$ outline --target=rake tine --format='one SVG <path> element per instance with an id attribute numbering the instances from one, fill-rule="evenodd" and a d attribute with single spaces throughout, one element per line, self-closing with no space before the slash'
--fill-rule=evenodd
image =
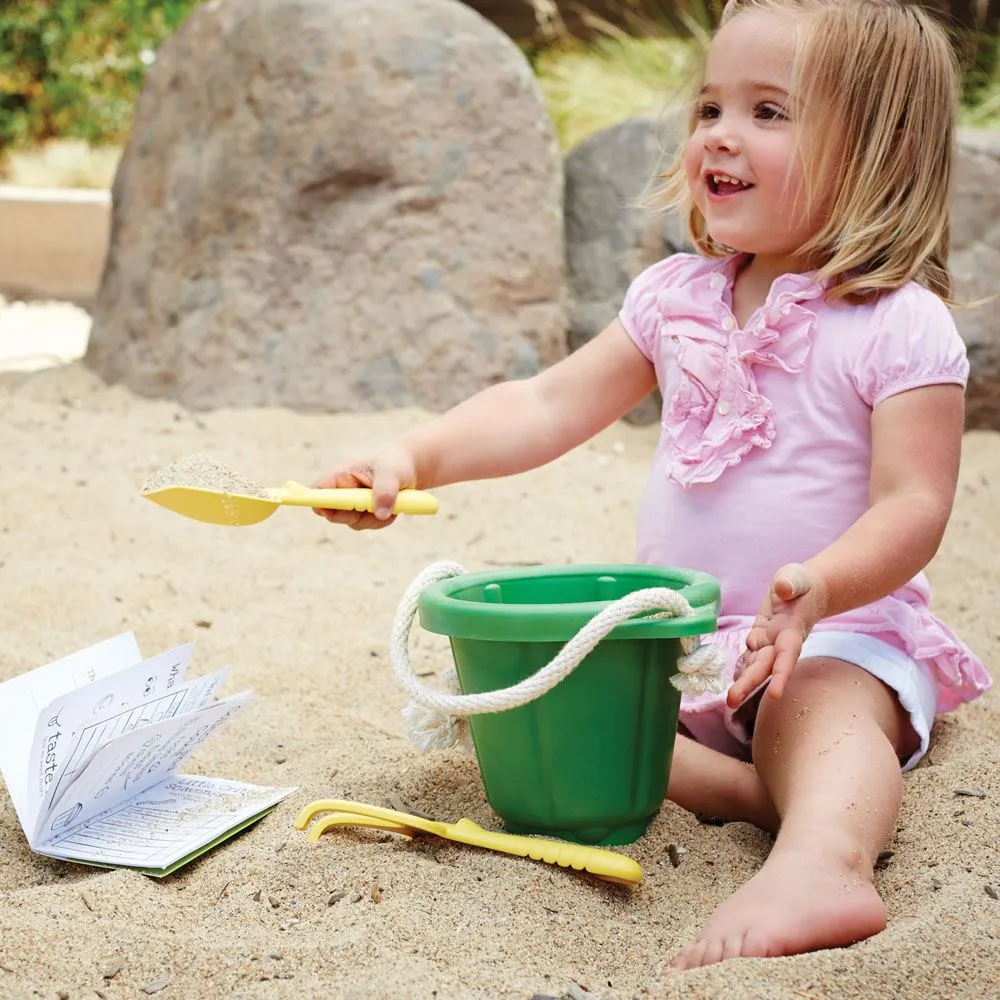
<path id="1" fill-rule="evenodd" d="M 346 804 L 344 800 L 323 799 L 310 802 L 300 810 L 295 819 L 293 825 L 300 830 L 305 830 L 315 817 L 324 812 L 339 812 L 344 810 Z"/>
<path id="2" fill-rule="evenodd" d="M 353 813 L 339 812 L 334 812 L 323 817 L 313 824 L 308 833 L 308 838 L 316 843 L 324 833 L 337 826 L 352 826 L 383 830 L 389 832 L 412 838 L 417 831 L 410 827 Z"/>

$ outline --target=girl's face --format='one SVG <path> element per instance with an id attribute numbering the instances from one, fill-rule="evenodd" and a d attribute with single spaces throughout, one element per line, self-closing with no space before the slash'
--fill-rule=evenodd
<path id="1" fill-rule="evenodd" d="M 820 185 L 813 193 L 813 204 L 807 206 L 800 147 L 802 137 L 790 99 L 797 22 L 792 16 L 768 11 L 747 11 L 720 28 L 709 49 L 704 86 L 697 102 L 695 127 L 684 149 L 684 164 L 694 202 L 705 218 L 709 233 L 716 242 L 770 261 L 784 271 L 808 270 L 808 262 L 799 259 L 798 250 L 821 226 L 830 203 L 829 185 Z"/>

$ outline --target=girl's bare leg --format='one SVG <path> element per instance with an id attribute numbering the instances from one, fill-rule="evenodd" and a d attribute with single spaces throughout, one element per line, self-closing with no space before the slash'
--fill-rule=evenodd
<path id="1" fill-rule="evenodd" d="M 676 738 L 669 778 L 667 797 L 673 802 L 693 813 L 711 816 L 722 820 L 750 822 L 771 833 L 777 832 L 778 814 L 767 790 L 752 764 L 741 761 L 699 744 L 692 739 L 679 733 Z"/>
<path id="2" fill-rule="evenodd" d="M 686 969 L 731 958 L 777 956 L 847 945 L 882 931 L 886 921 L 885 908 L 873 885 L 873 864 L 893 830 L 900 806 L 902 785 L 899 760 L 916 750 L 917 738 L 894 693 L 873 676 L 853 665 L 830 657 L 801 660 L 780 700 L 762 698 L 754 734 L 753 755 L 757 772 L 780 815 L 780 827 L 772 852 L 758 873 L 715 911 L 696 939 L 683 949 L 671 968 Z"/>

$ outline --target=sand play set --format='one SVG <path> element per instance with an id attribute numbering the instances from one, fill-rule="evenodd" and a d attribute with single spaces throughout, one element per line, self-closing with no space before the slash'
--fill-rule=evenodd
<path id="1" fill-rule="evenodd" d="M 643 874 L 636 861 L 607 848 L 639 840 L 665 798 L 682 691 L 721 690 L 720 654 L 697 639 L 715 630 L 720 588 L 712 576 L 684 569 L 623 564 L 538 566 L 469 574 L 457 563 L 439 562 L 424 569 L 403 593 L 391 630 L 390 653 L 397 681 L 411 700 L 402 713 L 409 737 L 424 750 L 449 746 L 466 736 L 475 754 L 487 799 L 507 832 L 488 831 L 467 818 L 449 823 L 349 800 L 321 799 L 302 807 L 294 823 L 314 840 L 339 827 L 377 828 L 407 837 L 424 834 L 578 870 L 627 885 L 638 884 Z M 205 455 L 187 457 L 151 475 L 142 487 L 144 497 L 182 516 L 216 525 L 245 526 L 260 523 L 282 506 L 372 511 L 372 489 L 310 489 L 291 482 L 267 489 Z M 408 661 L 409 635 L 417 619 L 423 629 L 448 637 L 455 665 L 444 673 L 445 690 L 424 685 Z M 269 799 L 184 853 L 194 856 L 271 810 L 291 789 L 275 789 Z M 402 490 L 393 513 L 425 516 L 439 510 L 436 498 L 421 490 Z M 158 873 L 166 873 L 190 858 L 174 857 Z M 81 773 L 89 763 L 81 758 L 72 764 Z M 167 776 L 180 782 L 172 760 Z M 207 703 L 197 710 L 222 711 Z"/>

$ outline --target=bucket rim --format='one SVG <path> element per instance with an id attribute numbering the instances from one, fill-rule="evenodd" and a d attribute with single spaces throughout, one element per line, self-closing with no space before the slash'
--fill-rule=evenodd
<path id="1" fill-rule="evenodd" d="M 488 584 L 561 576 L 626 576 L 643 579 L 642 587 L 671 587 L 687 598 L 692 607 L 693 617 L 659 619 L 637 618 L 616 627 L 605 639 L 662 639 L 708 634 L 716 630 L 720 598 L 720 585 L 717 579 L 705 572 L 677 567 L 630 563 L 610 564 L 576 564 L 531 566 L 473 572 L 435 582 L 422 591 L 418 600 L 419 621 L 424 630 L 458 639 L 473 639 L 511 642 L 568 641 L 612 600 L 540 604 L 493 603 L 456 597 L 457 592 L 484 587 Z"/>

